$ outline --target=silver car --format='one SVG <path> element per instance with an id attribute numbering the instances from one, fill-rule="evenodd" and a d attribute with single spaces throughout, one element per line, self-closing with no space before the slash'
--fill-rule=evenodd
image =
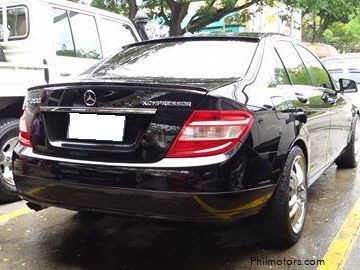
<path id="1" fill-rule="evenodd" d="M 326 58 L 325 57 L 322 61 L 324 65 L 330 73 L 333 78 L 335 82 L 338 82 L 340 78 L 344 78 L 351 79 L 357 82 L 359 88 L 360 86 L 360 53 L 349 53 L 347 54 L 343 54 Z M 360 107 L 360 93 L 348 93 L 347 96 L 352 99 L 353 103 Z"/>

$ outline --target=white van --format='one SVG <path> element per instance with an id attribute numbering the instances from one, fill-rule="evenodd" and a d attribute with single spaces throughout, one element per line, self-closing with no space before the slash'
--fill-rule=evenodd
<path id="1" fill-rule="evenodd" d="M 17 142 L 18 130 L 18 120 L 21 115 L 24 96 L 29 87 L 42 84 L 63 82 L 79 74 L 102 59 L 110 56 L 121 50 L 122 46 L 139 41 L 141 38 L 133 24 L 125 17 L 98 9 L 82 4 L 64 0 L 0 0 L 0 200 L 9 197 L 9 191 L 15 191 L 11 165 L 12 149 Z"/>

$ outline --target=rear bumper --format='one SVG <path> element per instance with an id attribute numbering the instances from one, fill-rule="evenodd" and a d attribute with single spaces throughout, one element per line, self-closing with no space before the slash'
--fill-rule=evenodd
<path id="1" fill-rule="evenodd" d="M 17 188 L 20 196 L 31 202 L 46 206 L 56 206 L 76 210 L 97 211 L 124 215 L 195 222 L 206 222 L 227 221 L 252 215 L 257 214 L 272 195 L 275 185 L 264 185 L 251 188 L 239 188 L 235 190 L 225 191 L 221 184 L 224 180 L 221 174 L 222 166 L 228 169 L 224 164 L 213 164 L 179 169 L 169 168 L 150 168 L 138 167 L 104 166 L 91 164 L 68 162 L 62 159 L 58 160 L 44 156 L 32 155 L 22 147 L 17 146 L 14 153 L 14 176 Z"/>

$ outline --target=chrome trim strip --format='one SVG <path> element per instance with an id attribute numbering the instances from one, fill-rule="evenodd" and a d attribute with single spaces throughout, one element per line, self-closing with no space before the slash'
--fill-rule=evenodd
<path id="1" fill-rule="evenodd" d="M 49 160 L 53 161 L 80 164 L 88 165 L 107 166 L 127 167 L 132 168 L 149 168 L 153 169 L 164 168 L 181 168 L 203 166 L 217 164 L 221 163 L 228 160 L 229 156 L 225 154 L 207 157 L 181 158 L 164 158 L 158 162 L 152 163 L 126 163 L 108 162 L 90 161 L 74 159 L 62 158 L 55 157 L 44 155 L 37 154 L 33 152 L 32 148 L 26 147 L 19 153 L 26 157 L 34 158 L 44 160 Z"/>
<path id="2" fill-rule="evenodd" d="M 119 149 L 123 149 L 129 147 L 134 147 L 135 143 L 131 145 L 132 144 L 115 145 L 103 144 L 87 143 L 81 142 L 63 141 L 59 140 L 53 141 L 49 140 L 50 144 L 54 147 L 62 147 L 75 149 L 79 149 L 83 150 L 83 147 L 96 147 L 99 149 L 101 149 L 101 151 L 110 152 L 118 151 Z M 103 149 L 107 147 L 111 147 L 115 149 L 111 150 Z"/>
<path id="3" fill-rule="evenodd" d="M 85 113 L 118 113 L 123 114 L 121 113 L 128 114 L 155 114 L 157 110 L 158 109 L 142 108 L 121 108 L 103 107 L 99 108 L 95 107 L 61 107 L 45 106 L 41 106 L 39 111 L 46 112 L 54 112 Z"/>

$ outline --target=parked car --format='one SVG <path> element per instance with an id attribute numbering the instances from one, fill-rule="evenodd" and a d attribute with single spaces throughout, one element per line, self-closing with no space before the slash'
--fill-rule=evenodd
<path id="1" fill-rule="evenodd" d="M 120 51 L 123 45 L 139 41 L 140 38 L 135 28 L 128 19 L 122 16 L 70 1 L 56 0 L 0 0 L 0 151 L 0 200 L 6 200 L 14 197 L 11 192 L 15 191 L 15 186 L 12 175 L 11 158 L 13 147 L 17 143 L 18 127 L 18 120 L 21 116 L 24 97 L 28 88 L 35 85 L 50 83 L 69 81 L 71 77 L 79 74 L 102 59 L 110 56 Z"/>
<path id="2" fill-rule="evenodd" d="M 342 54 L 338 56 L 330 57 L 323 59 L 322 61 L 324 65 L 328 70 L 335 80 L 337 80 L 340 78 L 348 78 L 355 81 L 360 88 L 360 53 L 349 53 L 347 54 Z M 360 106 L 360 97 L 359 93 L 353 93 L 349 94 L 345 94 L 358 106 Z"/>
<path id="3" fill-rule="evenodd" d="M 13 159 L 14 177 L 19 194 L 36 210 L 50 205 L 82 211 L 96 211 L 131 216 L 199 222 L 226 222 L 261 213 L 268 220 L 264 222 L 268 236 L 278 243 L 293 244 L 300 238 L 305 220 L 308 187 L 334 162 L 340 167 L 356 167 L 359 154 L 359 112 L 342 93 L 358 90 L 352 80 L 340 80 L 341 89 L 336 91 L 333 82 L 319 60 L 297 41 L 284 36 L 273 34 L 240 34 L 233 36 L 208 36 L 172 38 L 143 42 L 127 46 L 123 51 L 84 74 L 79 82 L 33 87 L 28 92 L 24 113 L 20 125 L 20 143 L 15 148 Z"/>

